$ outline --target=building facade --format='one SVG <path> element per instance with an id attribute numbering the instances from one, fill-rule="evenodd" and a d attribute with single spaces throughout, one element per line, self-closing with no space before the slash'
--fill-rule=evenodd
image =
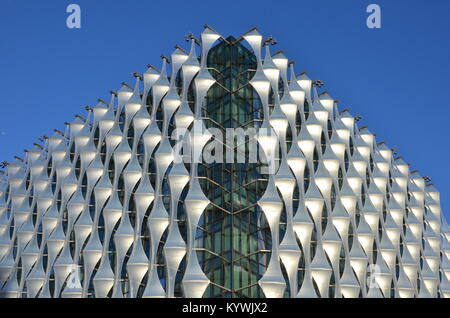
<path id="1" fill-rule="evenodd" d="M 255 28 L 237 38 L 224 38 L 207 25 L 199 40 L 190 34 L 190 52 L 178 47 L 169 58 L 163 57 L 161 70 L 151 66 L 143 75 L 135 74 L 135 87 L 124 83 L 107 104 L 101 99 L 95 108 L 86 107 L 87 117 L 78 116 L 66 126 L 65 133 L 58 130 L 11 163 L 6 163 L 0 179 L 0 297 L 117 297 L 121 298 L 144 297 L 441 297 L 450 297 L 450 230 L 441 212 L 438 193 L 428 179 L 424 179 L 365 127 L 358 128 L 358 119 L 337 108 L 337 103 L 327 92 L 317 93 L 322 81 L 313 81 L 304 73 L 295 75 L 294 66 L 280 51 L 271 55 L 272 38 L 264 40 Z"/>

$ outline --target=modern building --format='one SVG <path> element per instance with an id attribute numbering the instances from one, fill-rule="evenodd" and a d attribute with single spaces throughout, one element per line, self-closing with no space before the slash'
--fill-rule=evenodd
<path id="1" fill-rule="evenodd" d="M 429 181 L 414 171 L 384 143 L 379 141 L 346 110 L 338 112 L 337 103 L 327 92 L 317 93 L 322 81 L 313 81 L 304 73 L 296 75 L 293 64 L 280 52 L 271 55 L 272 38 L 264 40 L 255 28 L 237 38 L 224 38 L 207 25 L 199 39 L 189 35 L 190 51 L 177 47 L 170 58 L 163 57 L 161 70 L 151 66 L 142 76 L 135 73 L 136 82 L 134 88 L 124 83 L 108 103 L 101 100 L 95 108 L 87 107 L 87 117 L 78 116 L 66 126 L 65 133 L 58 130 L 11 163 L 7 164 L 0 181 L 0 291 L 2 297 L 391 297 L 450 297 L 450 230 L 441 212 L 438 193 Z"/>

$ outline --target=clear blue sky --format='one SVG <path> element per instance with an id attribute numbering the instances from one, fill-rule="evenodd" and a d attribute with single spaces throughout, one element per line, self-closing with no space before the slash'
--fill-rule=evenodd
<path id="1" fill-rule="evenodd" d="M 131 73 L 135 71 L 142 73 L 148 63 L 159 66 L 161 54 L 170 55 L 175 44 L 186 46 L 184 35 L 189 32 L 200 34 L 204 23 L 210 24 L 224 36 L 231 35 L 237 36 L 257 25 L 262 34 L 274 36 L 278 41 L 277 48 L 284 50 L 287 57 L 296 61 L 297 72 L 307 70 L 312 79 L 322 79 L 333 97 L 341 101 L 340 108 L 350 108 L 352 114 L 364 116 L 359 125 L 368 125 L 379 141 L 386 141 L 389 147 L 395 147 L 413 169 L 418 169 L 422 175 L 429 175 L 441 194 L 444 212 L 450 217 L 449 129 L 450 117 L 450 0 L 366 0 L 224 1 L 157 1 L 129 0 L 125 1 L 87 0 L 0 0 L 0 160 L 11 160 L 14 155 L 23 156 L 23 149 L 30 148 L 40 135 L 51 133 L 53 128 L 64 129 L 63 121 L 71 121 L 76 113 L 85 114 L 82 105 L 95 105 L 97 98 L 109 99 L 108 90 L 117 90 L 122 81 L 132 82 Z M 82 12 L 82 27 L 79 31 L 66 28 L 66 7 L 71 3 L 80 4 Z M 382 11 L 382 29 L 371 30 L 366 27 L 366 7 L 372 3 L 380 4 Z"/>

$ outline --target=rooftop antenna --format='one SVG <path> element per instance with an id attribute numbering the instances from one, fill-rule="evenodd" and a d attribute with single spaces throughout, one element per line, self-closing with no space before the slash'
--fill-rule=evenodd
<path id="1" fill-rule="evenodd" d="M 268 44 L 272 45 L 276 45 L 277 43 L 276 39 L 272 38 L 274 37 L 270 35 L 267 39 L 268 40 L 263 41 L 262 45 L 264 46 Z"/>
<path id="2" fill-rule="evenodd" d="M 142 81 L 143 77 L 138 73 L 136 72 L 134 72 L 132 73 L 133 77 L 138 78 Z"/>
<path id="3" fill-rule="evenodd" d="M 318 79 L 314 81 L 313 80 L 312 85 L 320 88 L 321 87 L 325 84 L 324 83 L 322 80 Z"/>
<path id="4" fill-rule="evenodd" d="M 167 56 L 163 55 L 159 56 L 164 60 L 165 60 L 167 64 L 170 64 L 171 63 L 169 58 Z"/>
<path id="5" fill-rule="evenodd" d="M 201 43 L 199 39 L 195 37 L 193 33 L 189 32 L 189 33 L 185 35 L 185 39 L 187 43 L 188 42 L 192 40 L 194 40 L 196 44 L 200 46 L 201 44 Z"/>
<path id="6" fill-rule="evenodd" d="M 37 139 L 42 142 L 43 142 L 48 139 L 48 136 L 44 135 L 42 136 L 41 136 Z"/>

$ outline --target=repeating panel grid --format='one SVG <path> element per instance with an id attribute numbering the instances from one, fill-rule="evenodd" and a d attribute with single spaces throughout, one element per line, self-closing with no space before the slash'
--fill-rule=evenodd
<path id="1" fill-rule="evenodd" d="M 203 297 L 208 288 L 216 288 L 230 296 L 239 291 L 228 289 L 208 274 L 202 252 L 211 252 L 198 236 L 204 216 L 214 204 L 211 193 L 201 186 L 199 173 L 202 151 L 215 137 L 205 123 L 213 120 L 205 111 L 208 91 L 221 85 L 212 75 L 221 72 L 208 66 L 208 53 L 218 40 L 234 46 L 245 40 L 253 52 L 256 63 L 251 80 L 239 79 L 239 85 L 249 85 L 259 100 L 262 116 L 256 111 L 252 123 L 257 130 L 256 139 L 263 155 L 261 165 L 270 172 L 260 176 L 267 185 L 254 203 L 262 216 L 257 222 L 258 230 L 266 226 L 271 242 L 258 271 L 263 271 L 255 285 L 241 288 L 259 288 L 265 297 L 450 297 L 450 229 L 440 209 L 440 195 L 428 180 L 415 171 L 365 127 L 358 127 L 356 119 L 346 110 L 340 112 L 334 99 L 326 92 L 319 94 L 320 81 L 313 81 L 304 73 L 295 76 L 294 67 L 281 52 L 270 54 L 271 37 L 266 42 L 254 28 L 231 44 L 210 27 L 206 27 L 200 38 L 190 37 L 190 51 L 177 47 L 170 58 L 164 57 L 160 71 L 151 65 L 143 75 L 135 74 L 135 87 L 125 84 L 116 92 L 112 92 L 110 103 L 100 100 L 95 108 L 86 107 L 87 117 L 77 115 L 64 132 L 58 130 L 26 153 L 25 159 L 17 157 L 0 176 L 0 297 Z M 171 139 L 176 130 L 182 142 L 176 143 Z M 202 52 L 197 56 L 197 44 Z"/>

